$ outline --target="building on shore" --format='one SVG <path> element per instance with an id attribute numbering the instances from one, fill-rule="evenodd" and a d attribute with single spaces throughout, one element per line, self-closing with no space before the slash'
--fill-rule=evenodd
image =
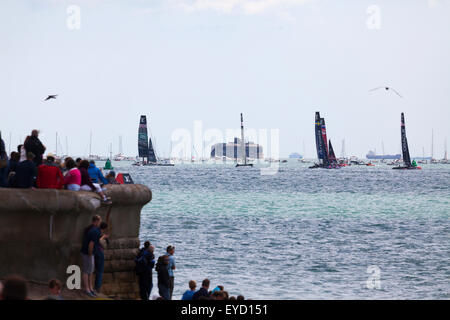
<path id="1" fill-rule="evenodd" d="M 242 158 L 243 154 L 242 153 L 241 139 L 235 137 L 233 142 L 223 143 L 217 143 L 211 147 L 211 159 L 229 159 L 236 160 Z M 251 160 L 260 159 L 264 159 L 263 151 L 263 147 L 259 145 L 252 142 L 245 142 L 245 148 L 247 159 Z"/>
<path id="2" fill-rule="evenodd" d="M 378 159 L 380 160 L 385 159 L 389 159 L 396 160 L 401 158 L 401 154 L 389 155 L 377 155 L 376 152 L 370 150 L 366 156 L 367 159 L 373 160 Z"/>

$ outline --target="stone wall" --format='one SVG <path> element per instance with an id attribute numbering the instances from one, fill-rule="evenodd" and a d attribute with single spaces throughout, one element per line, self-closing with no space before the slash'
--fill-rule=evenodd
<path id="1" fill-rule="evenodd" d="M 98 195 L 92 192 L 74 192 L 65 190 L 21 189 L 12 189 L 0 188 L 0 279 L 9 274 L 20 274 L 30 280 L 44 283 L 53 278 L 57 278 L 64 282 L 68 275 L 66 271 L 69 265 L 81 265 L 81 241 L 84 228 L 90 224 L 91 218 L 94 214 L 99 214 L 109 225 L 107 232 L 110 236 L 110 243 L 105 252 L 105 269 L 103 291 L 106 295 L 124 298 L 138 298 L 138 287 L 134 272 L 134 259 L 139 247 L 140 212 L 143 206 L 151 200 L 151 191 L 144 185 L 109 185 L 106 194 L 112 198 L 113 204 L 109 213 L 108 207 L 102 206 Z"/>

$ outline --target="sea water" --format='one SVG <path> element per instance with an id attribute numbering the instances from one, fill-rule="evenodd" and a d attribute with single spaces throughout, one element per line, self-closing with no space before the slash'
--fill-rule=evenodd
<path id="1" fill-rule="evenodd" d="M 163 254 L 167 245 L 174 245 L 176 261 L 174 299 L 179 299 L 188 286 L 188 280 L 196 280 L 199 287 L 204 278 L 211 279 L 211 289 L 222 284 L 231 296 L 240 294 L 253 299 L 450 299 L 450 165 L 425 165 L 423 170 L 395 170 L 383 164 L 375 167 L 353 166 L 337 170 L 308 169 L 307 165 L 294 160 L 280 165 L 279 172 L 273 176 L 261 175 L 260 169 L 222 164 L 179 164 L 173 167 L 119 167 L 119 172 L 130 172 L 135 182 L 145 184 L 152 190 L 153 200 L 142 209 L 140 237 L 142 241 L 149 240 L 156 246 L 155 256 Z M 157 293 L 157 279 L 155 274 L 153 294 Z"/>

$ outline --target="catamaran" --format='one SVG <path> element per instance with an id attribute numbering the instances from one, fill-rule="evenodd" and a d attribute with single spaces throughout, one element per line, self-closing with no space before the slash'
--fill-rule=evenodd
<path id="1" fill-rule="evenodd" d="M 392 168 L 395 169 L 421 169 L 421 167 L 417 166 L 417 165 L 414 159 L 412 163 L 411 160 L 408 145 L 406 134 L 405 121 L 404 114 L 402 111 L 401 116 L 401 144 L 402 148 L 403 166 L 397 166 Z"/>
<path id="2" fill-rule="evenodd" d="M 173 166 L 175 165 L 167 161 L 167 162 L 158 161 L 156 155 L 151 138 L 148 137 L 147 126 L 147 120 L 145 115 L 141 115 L 139 127 L 138 132 L 138 158 L 142 158 L 142 162 L 137 161 L 134 165 L 145 165 L 168 166 Z"/>
<path id="3" fill-rule="evenodd" d="M 240 167 L 242 166 L 247 167 L 245 166 L 253 167 L 253 164 L 247 162 L 247 152 L 244 137 L 243 115 L 242 113 L 240 114 L 241 120 L 241 149 L 242 159 L 242 163 L 238 163 L 237 162 L 236 167 Z"/>
<path id="4" fill-rule="evenodd" d="M 331 144 L 331 140 L 328 141 L 327 138 L 326 127 L 324 118 L 321 118 L 319 112 L 316 112 L 315 117 L 315 133 L 317 154 L 319 162 L 308 168 L 322 168 L 333 169 L 342 167 L 338 163 L 333 149 Z M 329 142 L 329 148 L 327 143 L 327 142 Z"/>

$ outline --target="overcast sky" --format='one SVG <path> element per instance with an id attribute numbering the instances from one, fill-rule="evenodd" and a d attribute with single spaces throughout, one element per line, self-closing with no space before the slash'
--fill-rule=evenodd
<path id="1" fill-rule="evenodd" d="M 280 130 L 280 150 L 283 157 L 294 151 L 303 153 L 303 140 L 306 146 L 306 156 L 314 157 L 314 111 L 320 111 L 326 120 L 328 132 L 337 154 L 341 153 L 341 143 L 345 138 L 347 155 L 364 156 L 370 148 L 380 153 L 383 140 L 386 153 L 400 153 L 400 112 L 405 111 L 411 154 L 421 156 L 423 147 L 430 154 L 432 128 L 435 133 L 435 156 L 442 159 L 445 139 L 450 137 L 450 2 L 443 0 L 352 1 L 316 0 L 114 0 L 1 0 L 0 5 L 0 81 L 1 103 L 0 129 L 8 148 L 11 133 L 13 149 L 34 127 L 42 130 L 42 139 L 50 151 L 55 151 L 55 133 L 60 134 L 60 148 L 66 149 L 66 135 L 71 155 L 88 155 L 90 130 L 93 134 L 93 154 L 107 154 L 110 142 L 117 153 L 119 135 L 123 135 L 124 153 L 135 156 L 137 152 L 137 132 L 139 116 L 146 113 L 160 155 L 168 154 L 172 131 L 182 128 L 192 131 L 194 120 L 203 120 L 203 128 L 220 129 L 239 128 L 239 113 L 243 111 L 247 128 Z M 391 85 L 405 97 L 401 99 L 392 92 L 368 90 L 381 85 Z M 75 12 L 69 5 L 76 5 L 80 10 L 79 30 Z M 48 94 L 58 94 L 58 100 L 43 101 Z"/>

